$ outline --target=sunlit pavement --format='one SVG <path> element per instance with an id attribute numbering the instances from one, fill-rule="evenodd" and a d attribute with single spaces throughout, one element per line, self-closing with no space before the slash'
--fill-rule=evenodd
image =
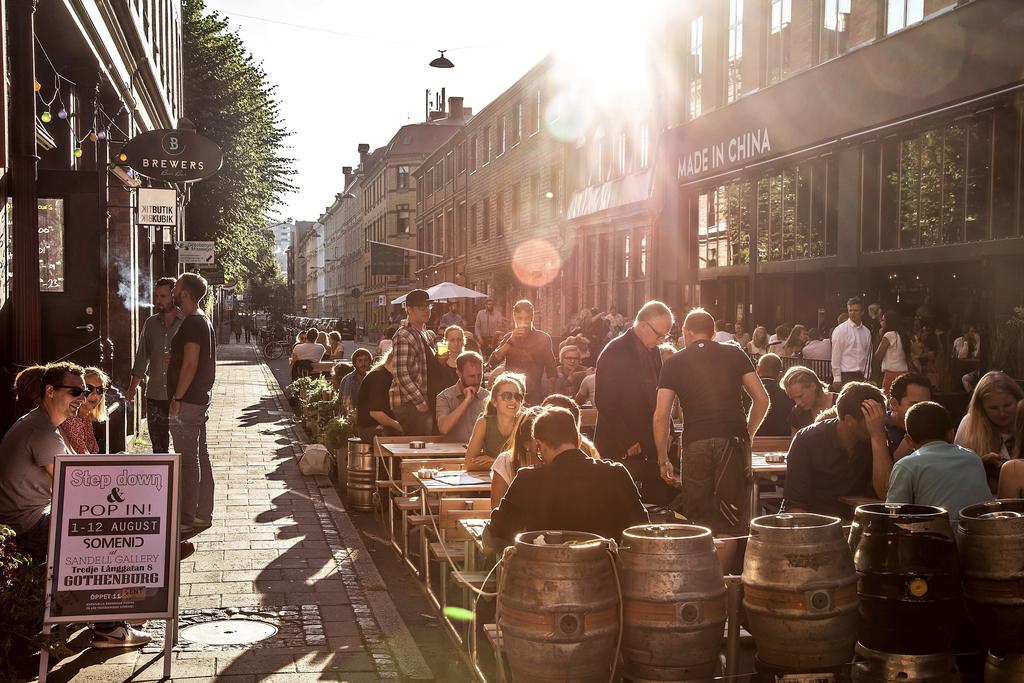
<path id="1" fill-rule="evenodd" d="M 182 641 L 174 652 L 173 680 L 262 681 L 322 681 L 431 680 L 435 679 L 398 611 L 366 547 L 328 478 L 303 476 L 295 463 L 305 434 L 293 427 L 289 408 L 269 368 L 258 360 L 254 348 L 243 345 L 219 345 L 218 374 L 208 428 L 208 439 L 217 487 L 213 528 L 195 538 L 196 554 L 182 562 L 180 613 L 183 625 L 227 618 L 245 618 L 266 621 L 278 627 L 278 634 L 253 646 L 208 646 Z M 155 639 L 140 651 L 97 651 L 88 649 L 88 630 L 81 629 L 71 643 L 78 653 L 61 661 L 49 676 L 52 681 L 148 681 L 161 679 L 162 622 L 152 622 L 145 628 Z"/>

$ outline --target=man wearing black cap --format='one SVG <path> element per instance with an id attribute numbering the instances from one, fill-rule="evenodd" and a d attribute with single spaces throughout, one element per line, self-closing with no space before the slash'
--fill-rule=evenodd
<path id="1" fill-rule="evenodd" d="M 395 376 L 390 391 L 391 407 L 406 436 L 432 435 L 433 431 L 427 383 L 429 362 L 435 359 L 424 332 L 431 310 L 428 293 L 420 288 L 410 292 L 406 298 L 407 324 L 398 329 L 393 339 L 393 354 L 395 361 Z"/>

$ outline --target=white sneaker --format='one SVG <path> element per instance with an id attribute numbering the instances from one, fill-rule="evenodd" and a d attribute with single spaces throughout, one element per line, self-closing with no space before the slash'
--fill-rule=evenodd
<path id="1" fill-rule="evenodd" d="M 102 630 L 94 627 L 91 645 L 93 648 L 104 649 L 137 647 L 148 644 L 151 640 L 150 636 L 124 623 L 122 623 L 108 630 Z"/>

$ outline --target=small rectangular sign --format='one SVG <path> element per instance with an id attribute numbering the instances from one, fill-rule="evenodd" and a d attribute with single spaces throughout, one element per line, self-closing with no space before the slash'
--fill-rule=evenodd
<path id="1" fill-rule="evenodd" d="M 178 260 L 180 264 L 214 265 L 214 241 L 181 241 L 177 243 L 178 249 Z"/>
<path id="2" fill-rule="evenodd" d="M 177 222 L 177 192 L 173 189 L 138 188 L 138 225 L 167 226 L 175 226 Z"/>
<path id="3" fill-rule="evenodd" d="M 48 623 L 75 621 L 115 621 L 140 618 L 175 618 L 177 573 L 179 455 L 139 455 L 57 456 L 55 463 L 49 554 L 51 570 L 44 621 Z"/>
<path id="4" fill-rule="evenodd" d="M 217 265 L 219 266 L 202 266 L 198 268 L 199 275 L 202 275 L 209 285 L 223 285 L 225 282 L 225 276 L 224 267 Z"/>
<path id="5" fill-rule="evenodd" d="M 399 247 L 375 242 L 370 242 L 370 274 L 374 276 L 389 275 L 404 276 L 406 273 L 405 250 Z"/>

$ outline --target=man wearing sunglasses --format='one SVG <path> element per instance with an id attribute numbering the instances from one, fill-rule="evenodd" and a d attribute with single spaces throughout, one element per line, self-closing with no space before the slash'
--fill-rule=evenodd
<path id="1" fill-rule="evenodd" d="M 652 503 L 668 503 L 675 494 L 659 477 L 652 426 L 656 402 L 658 377 L 662 366 L 661 356 L 657 347 L 667 336 L 673 327 L 673 316 L 669 307 L 659 301 L 649 301 L 639 310 L 630 329 L 608 343 L 600 355 L 596 365 L 595 406 L 599 412 L 594 442 L 601 456 L 624 463 L 636 482 L 645 501 Z"/>
<path id="2" fill-rule="evenodd" d="M 395 376 L 390 389 L 391 407 L 406 436 L 424 436 L 433 434 L 433 420 L 428 388 L 428 362 L 437 362 L 424 333 L 431 311 L 429 295 L 425 290 L 415 289 L 406 296 L 407 323 L 394 334 L 392 352 L 395 362 Z"/>

